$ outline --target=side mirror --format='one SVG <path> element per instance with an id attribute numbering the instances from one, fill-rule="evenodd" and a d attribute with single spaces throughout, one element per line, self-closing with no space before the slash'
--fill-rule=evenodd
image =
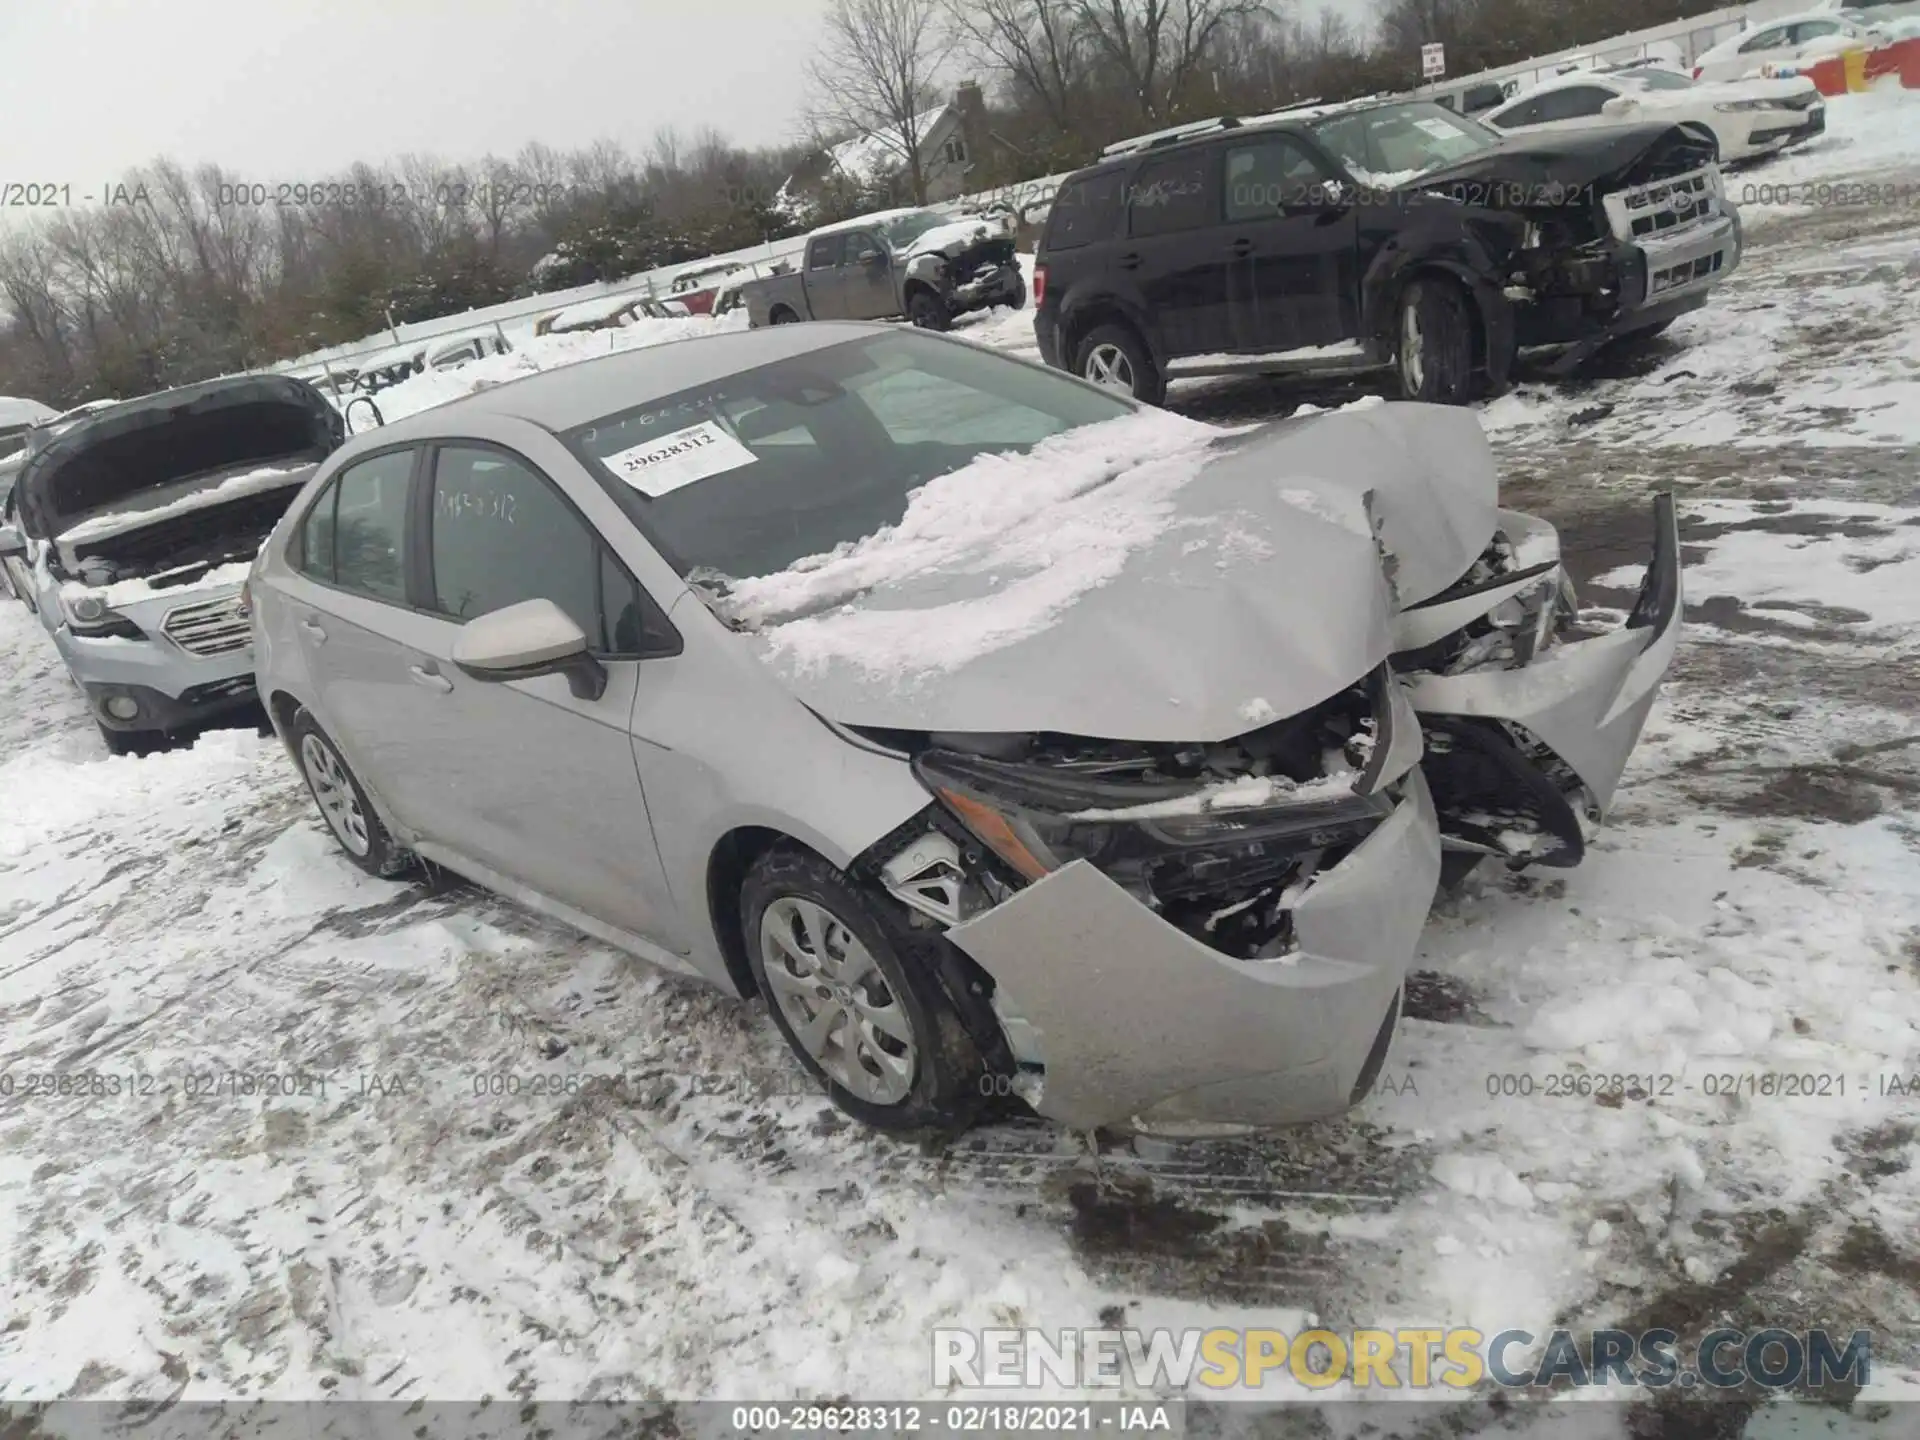
<path id="1" fill-rule="evenodd" d="M 0 525 L 0 558 L 16 558 L 25 559 L 27 554 L 27 543 L 24 535 L 15 524 Z"/>
<path id="2" fill-rule="evenodd" d="M 885 252 L 875 249 L 869 249 L 859 252 L 855 257 L 856 264 L 878 267 L 886 258 Z"/>
<path id="3" fill-rule="evenodd" d="M 1631 96 L 1615 96 L 1602 103 L 1601 114 L 1611 117 L 1619 117 L 1631 114 L 1638 108 L 1638 102 Z"/>
<path id="4" fill-rule="evenodd" d="M 1355 202 L 1356 196 L 1343 181 L 1335 179 L 1327 179 L 1305 189 L 1297 200 L 1281 205 L 1282 213 L 1292 215 L 1312 214 L 1344 211 Z"/>
<path id="5" fill-rule="evenodd" d="M 453 645 L 452 661 L 462 672 L 479 681 L 504 682 L 558 673 L 566 675 L 571 693 L 578 699 L 598 700 L 605 691 L 607 676 L 604 666 L 588 652 L 586 636 L 572 619 L 552 601 L 538 597 L 475 618 L 461 627 Z"/>

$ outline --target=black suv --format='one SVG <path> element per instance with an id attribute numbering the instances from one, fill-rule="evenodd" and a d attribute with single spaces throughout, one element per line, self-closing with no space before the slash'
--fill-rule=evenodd
<path id="1" fill-rule="evenodd" d="M 1506 136 L 1430 101 L 1400 99 L 1298 109 L 1256 119 L 1212 121 L 1122 143 L 1060 185 L 1035 261 L 1036 339 L 1047 363 L 1158 404 L 1170 376 L 1242 372 L 1347 372 L 1394 366 L 1405 397 L 1456 404 L 1503 386 L 1517 347 L 1572 344 L 1587 352 L 1612 339 L 1656 333 L 1705 297 L 1738 264 L 1739 214 L 1724 198 L 1710 136 L 1684 125 L 1635 125 L 1571 134 Z"/>

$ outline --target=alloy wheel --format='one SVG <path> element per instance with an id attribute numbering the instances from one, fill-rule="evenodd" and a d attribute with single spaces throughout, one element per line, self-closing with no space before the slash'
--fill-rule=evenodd
<path id="1" fill-rule="evenodd" d="M 323 816 L 339 843 L 356 857 L 366 857 L 370 848 L 370 840 L 365 816 L 346 770 L 330 747 L 317 735 L 309 734 L 304 737 L 301 747 L 302 766 Z"/>
<path id="2" fill-rule="evenodd" d="M 1083 377 L 1096 385 L 1131 396 L 1134 392 L 1135 377 L 1131 361 L 1119 346 L 1109 343 L 1103 343 L 1093 348 L 1088 355 L 1084 366 Z"/>
<path id="3" fill-rule="evenodd" d="M 765 907 L 759 927 L 765 978 L 798 1046 L 837 1084 L 858 1099 L 876 1105 L 894 1105 L 907 1098 L 914 1081 L 917 1060 L 912 1022 L 868 950 L 842 920 L 817 902 L 794 896 L 779 896 Z"/>
<path id="4" fill-rule="evenodd" d="M 1405 388 L 1411 393 L 1417 394 L 1424 383 L 1424 364 L 1419 307 L 1416 301 L 1409 301 L 1402 306 L 1400 359 Z"/>

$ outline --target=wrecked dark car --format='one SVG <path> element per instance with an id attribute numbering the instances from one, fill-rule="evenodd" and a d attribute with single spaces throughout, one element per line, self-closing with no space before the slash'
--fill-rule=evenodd
<path id="1" fill-rule="evenodd" d="M 1430 101 L 1405 99 L 1293 110 L 1245 121 L 1217 120 L 1111 146 L 1107 158 L 1062 183 L 1035 259 L 1036 337 L 1046 362 L 1149 403 L 1160 403 L 1169 378 L 1221 373 L 1354 373 L 1393 368 L 1403 398 L 1457 404 L 1503 388 L 1518 349 L 1560 345 L 1570 366 L 1604 344 L 1647 338 L 1702 303 L 1739 262 L 1742 237 L 1737 209 L 1726 202 L 1710 133 L 1673 123 L 1510 137 Z"/>
<path id="2" fill-rule="evenodd" d="M 113 751 L 125 751 L 138 739 L 190 726 L 253 700 L 252 662 L 240 587 L 258 547 L 317 464 L 345 439 L 341 417 L 313 385 L 285 376 L 253 375 L 217 380 L 134 399 L 81 419 L 29 455 L 16 482 L 16 523 L 0 529 L 0 554 L 28 575 L 40 615 Z"/>
<path id="3" fill-rule="evenodd" d="M 876 213 L 814 231 L 808 236 L 802 270 L 746 282 L 740 289 L 751 327 L 811 320 L 877 320 L 904 317 L 923 329 L 946 330 L 956 316 L 999 304 L 1017 309 L 1027 303 L 1026 285 L 1015 258 L 1014 230 L 1008 217 L 969 216 L 957 219 L 925 208 Z"/>
<path id="4" fill-rule="evenodd" d="M 369 874 L 396 875 L 418 858 L 457 872 L 664 966 L 765 1002 L 799 1061 L 851 1115 L 886 1128 L 965 1124 L 987 1097 L 1014 1093 L 1060 1124 L 1193 1135 L 1297 1123 L 1340 1113 L 1374 1086 L 1397 1028 L 1404 982 L 1444 865 L 1574 865 L 1610 800 L 1678 642 L 1682 584 L 1671 504 L 1659 501 L 1641 599 L 1620 627 L 1579 640 L 1554 528 L 1498 504 L 1496 467 L 1474 414 L 1461 408 L 1391 403 L 1227 431 L 958 340 L 898 327 L 836 323 L 714 335 L 597 358 L 497 386 L 359 437 L 321 469 L 262 551 L 251 581 L 259 692 L 343 852 Z M 378 566 L 345 540 L 380 536 Z"/>

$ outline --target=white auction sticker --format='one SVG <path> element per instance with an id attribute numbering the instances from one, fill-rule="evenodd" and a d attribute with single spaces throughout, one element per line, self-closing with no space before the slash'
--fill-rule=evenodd
<path id="1" fill-rule="evenodd" d="M 703 478 L 753 463 L 757 457 L 745 446 L 711 421 L 689 426 L 603 458 L 616 475 L 642 493 L 656 498 Z"/>

